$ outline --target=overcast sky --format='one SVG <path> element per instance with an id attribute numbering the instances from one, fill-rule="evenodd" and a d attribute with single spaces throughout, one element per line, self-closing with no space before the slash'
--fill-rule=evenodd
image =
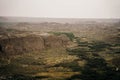
<path id="1" fill-rule="evenodd" d="M 120 18 L 120 0 L 0 0 L 0 16 L 8 16 L 31 17 L 42 17 L 65 18 Z"/>

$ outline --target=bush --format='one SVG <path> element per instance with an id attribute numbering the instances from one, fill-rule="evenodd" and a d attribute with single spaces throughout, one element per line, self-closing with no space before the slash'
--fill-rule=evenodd
<path id="1" fill-rule="evenodd" d="M 67 36 L 72 42 L 75 37 L 73 33 L 69 32 L 68 33 L 66 32 L 50 32 L 53 34 L 58 36 L 63 34 Z"/>
<path id="2" fill-rule="evenodd" d="M 92 68 L 98 68 L 102 69 L 102 68 L 106 67 L 107 63 L 106 62 L 103 58 L 92 58 L 88 60 L 87 66 L 91 67 Z"/>
<path id="3" fill-rule="evenodd" d="M 96 42 L 91 43 L 91 45 L 87 47 L 91 48 L 93 51 L 101 51 L 105 49 L 105 48 L 109 48 L 111 45 L 107 43 L 103 42 L 96 41 Z"/>

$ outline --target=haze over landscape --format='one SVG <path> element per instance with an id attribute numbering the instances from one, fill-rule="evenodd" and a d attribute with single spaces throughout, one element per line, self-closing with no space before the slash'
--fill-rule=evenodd
<path id="1" fill-rule="evenodd" d="M 120 80 L 120 8 L 120 0 L 0 0 L 0 80 Z"/>
<path id="2" fill-rule="evenodd" d="M 0 0 L 0 16 L 6 16 L 29 17 L 39 17 L 56 18 L 120 18 L 120 9 L 119 11 L 120 5 L 120 1 L 118 0 Z"/>

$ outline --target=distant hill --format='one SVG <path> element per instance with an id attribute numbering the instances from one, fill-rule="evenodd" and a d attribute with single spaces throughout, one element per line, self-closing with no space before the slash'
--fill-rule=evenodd
<path id="1" fill-rule="evenodd" d="M 120 27 L 120 19 L 77 19 L 73 18 L 69 19 L 63 18 L 39 18 L 17 17 L 0 17 L 0 27 L 6 28 L 7 30 L 7 31 L 11 32 L 9 31 L 13 32 L 13 29 L 23 31 L 37 31 L 42 33 L 44 32 L 48 33 L 46 32 L 70 32 L 74 33 L 76 37 L 87 38 L 87 39 L 98 40 L 105 40 L 110 41 L 110 39 L 111 39 L 117 34 L 118 34 Z"/>
<path id="2" fill-rule="evenodd" d="M 78 18 L 46 18 L 32 17 L 0 17 L 0 22 L 33 22 L 37 23 L 40 22 L 51 22 L 64 23 L 81 23 L 85 22 L 89 23 L 94 22 L 103 22 L 112 23 L 110 22 L 115 23 L 120 21 L 120 19 L 90 19 L 84 18 L 86 19 L 82 18 L 84 19 L 80 18 L 82 19 Z"/>

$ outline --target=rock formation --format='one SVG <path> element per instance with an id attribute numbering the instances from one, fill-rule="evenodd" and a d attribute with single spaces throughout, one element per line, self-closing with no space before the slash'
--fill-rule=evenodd
<path id="1" fill-rule="evenodd" d="M 2 56 L 2 54 L 4 55 L 8 55 L 21 54 L 31 52 L 37 51 L 41 51 L 47 48 L 53 48 L 66 47 L 68 45 L 69 39 L 68 37 L 64 36 L 60 36 L 50 35 L 46 36 L 36 35 L 26 35 L 28 36 L 13 37 L 6 38 L 0 39 L 0 52 Z"/>

